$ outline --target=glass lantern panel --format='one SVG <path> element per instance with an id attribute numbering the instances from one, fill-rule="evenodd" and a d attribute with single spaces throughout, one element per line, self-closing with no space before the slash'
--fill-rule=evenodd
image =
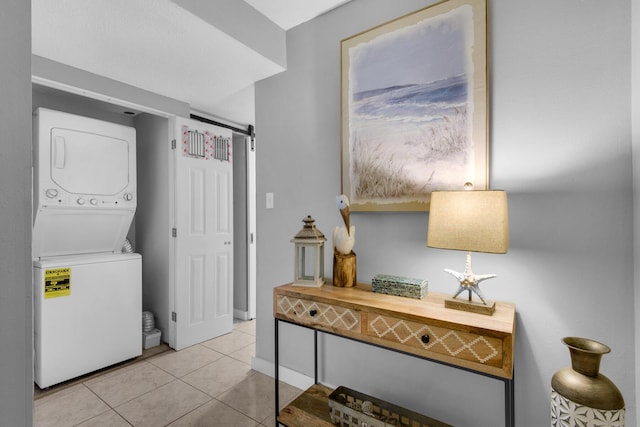
<path id="1" fill-rule="evenodd" d="M 315 247 L 311 247 L 300 245 L 299 248 L 299 275 L 298 279 L 309 280 L 314 280 L 315 268 Z"/>

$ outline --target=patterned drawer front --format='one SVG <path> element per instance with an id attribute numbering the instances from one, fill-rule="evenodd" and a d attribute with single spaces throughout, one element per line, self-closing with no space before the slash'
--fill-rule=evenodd
<path id="1" fill-rule="evenodd" d="M 370 336 L 380 338 L 387 341 L 401 344 L 415 348 L 449 356 L 490 366 L 501 367 L 503 356 L 502 340 L 497 338 L 484 336 L 455 330 L 378 315 L 370 314 L 368 332 Z"/>
<path id="2" fill-rule="evenodd" d="M 356 332 L 360 332 L 361 321 L 360 312 L 352 309 L 291 297 L 279 295 L 277 298 L 277 303 L 276 312 L 296 322 L 308 325 L 324 326 L 329 328 Z"/>

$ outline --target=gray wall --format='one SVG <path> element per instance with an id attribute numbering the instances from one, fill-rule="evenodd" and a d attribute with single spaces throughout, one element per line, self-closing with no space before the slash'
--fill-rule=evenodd
<path id="1" fill-rule="evenodd" d="M 0 118 L 0 320 L 0 426 L 29 426 L 32 422 L 32 397 L 33 393 L 32 352 L 31 221 L 31 80 L 30 72 L 31 28 L 30 2 L 11 0 L 3 3 L 0 21 Z"/>
<path id="2" fill-rule="evenodd" d="M 112 112 L 104 108 L 105 104 L 88 98 L 35 84 L 32 89 L 32 108 L 35 109 L 41 107 L 106 121 L 132 127 L 134 123 L 134 118 L 121 112 L 126 108 L 118 107 L 119 111 L 114 107 Z"/>
<path id="3" fill-rule="evenodd" d="M 108 78 L 79 69 L 45 58 L 35 55 L 31 55 L 31 70 L 33 77 L 39 81 L 51 82 L 66 88 L 73 88 L 83 95 L 90 96 L 89 94 L 99 94 L 102 101 L 109 98 L 115 103 L 123 101 L 131 105 L 147 107 L 145 111 L 164 115 L 171 114 L 184 117 L 188 117 L 190 110 L 189 104 L 157 94 Z M 80 102 L 91 103 L 88 99 Z"/>
<path id="4" fill-rule="evenodd" d="M 234 283 L 233 288 L 234 294 L 233 301 L 234 315 L 244 318 L 248 316 L 248 273 L 247 269 L 248 233 L 247 202 L 247 170 L 246 166 L 247 158 L 247 146 L 245 134 L 233 133 L 233 201 L 234 223 L 234 251 L 233 255 L 234 263 L 233 279 Z"/>
<path id="5" fill-rule="evenodd" d="M 634 260 L 636 260 L 640 250 L 640 199 L 640 47 L 640 2 L 636 1 L 632 1 L 632 52 L 631 56 L 632 62 L 631 82 L 632 88 L 632 136 L 634 179 Z M 640 263 L 634 262 L 635 272 L 634 282 L 635 296 L 635 313 L 640 313 Z M 636 373 L 635 377 L 636 385 L 636 407 L 640 406 L 640 358 L 636 357 Z M 635 343 L 636 355 L 640 354 L 640 316 L 636 315 L 635 323 Z"/>
<path id="6" fill-rule="evenodd" d="M 631 153 L 631 1 L 602 2 L 595 0 L 539 1 L 491 0 L 489 12 L 491 168 L 491 187 L 505 189 L 509 195 L 511 244 L 508 255 L 474 255 L 475 272 L 499 274 L 482 288 L 493 299 L 513 302 L 517 305 L 516 375 L 516 426 L 548 426 L 550 378 L 556 370 L 569 364 L 569 355 L 560 338 L 570 335 L 590 337 L 608 344 L 614 351 L 603 358 L 601 370 L 619 386 L 627 403 L 627 426 L 636 426 L 633 258 L 633 183 Z M 432 3 L 428 1 L 356 0 L 287 33 L 287 71 L 256 84 L 256 128 L 261 140 L 257 173 L 258 221 L 257 359 L 273 362 L 272 288 L 293 279 L 293 251 L 289 240 L 299 230 L 303 216 L 313 214 L 319 229 L 328 235 L 341 221 L 334 207 L 334 196 L 340 192 L 340 40 Z M 345 385 L 390 400 L 455 425 L 503 426 L 502 383 L 353 343 L 327 338 L 323 343 L 322 381 L 335 385 Z M 351 219 L 357 230 L 358 280 L 368 283 L 377 272 L 428 278 L 431 290 L 451 293 L 457 286 L 442 268 L 463 268 L 463 253 L 425 248 L 427 213 L 354 213 Z M 281 361 L 287 367 L 312 377 L 312 340 L 310 332 L 286 326 L 281 329 Z M 266 210 L 262 201 L 266 192 L 275 193 L 275 209 Z M 330 275 L 331 262 L 325 263 L 325 274 Z M 330 241 L 325 256 L 331 260 Z"/>
<path id="7" fill-rule="evenodd" d="M 171 300 L 170 283 L 174 273 L 171 261 L 173 253 L 173 239 L 169 231 L 173 225 L 172 205 L 173 199 L 170 171 L 172 155 L 169 145 L 172 128 L 168 119 L 148 114 L 140 114 L 135 119 L 137 146 L 137 171 L 138 201 L 135 218 L 136 222 L 136 251 L 142 254 L 142 293 L 143 309 L 154 313 L 156 327 L 162 331 L 161 341 L 169 343 Z"/>

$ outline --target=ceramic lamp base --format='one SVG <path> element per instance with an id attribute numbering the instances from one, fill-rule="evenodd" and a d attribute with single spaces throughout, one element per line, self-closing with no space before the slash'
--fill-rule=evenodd
<path id="1" fill-rule="evenodd" d="M 459 310 L 481 314 L 486 315 L 491 315 L 495 312 L 495 308 L 496 304 L 495 301 L 486 300 L 486 304 L 479 302 L 460 299 L 454 298 L 446 298 L 445 301 L 445 307 L 447 308 Z"/>

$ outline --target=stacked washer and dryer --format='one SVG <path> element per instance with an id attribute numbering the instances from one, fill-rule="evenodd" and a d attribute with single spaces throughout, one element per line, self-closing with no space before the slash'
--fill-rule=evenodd
<path id="1" fill-rule="evenodd" d="M 136 136 L 134 128 L 38 107 L 33 118 L 34 175 L 33 250 L 35 383 L 44 388 L 140 355 L 142 351 L 141 324 L 142 298 L 141 255 L 122 250 L 136 209 Z"/>

